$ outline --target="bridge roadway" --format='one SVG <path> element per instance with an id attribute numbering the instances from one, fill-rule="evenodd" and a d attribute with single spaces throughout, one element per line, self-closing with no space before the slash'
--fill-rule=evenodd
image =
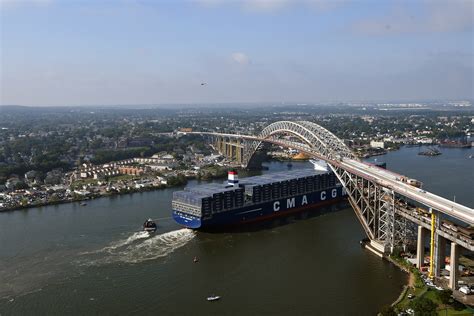
<path id="1" fill-rule="evenodd" d="M 351 159 L 343 158 L 340 164 L 343 169 L 356 174 L 361 174 L 363 178 L 369 177 L 381 185 L 390 189 L 397 193 L 413 200 L 419 202 L 440 212 L 462 221 L 470 225 L 474 225 L 474 209 L 468 207 L 423 190 L 401 181 L 403 176 L 371 164 Z"/>
<path id="2" fill-rule="evenodd" d="M 193 134 L 197 134 L 244 139 L 254 141 L 262 141 L 284 146 L 294 148 L 321 159 L 333 165 L 336 165 L 349 172 L 372 181 L 397 193 L 420 203 L 459 220 L 469 225 L 474 226 L 474 209 L 468 207 L 405 183 L 401 181 L 403 176 L 394 172 L 378 167 L 372 164 L 348 158 L 341 158 L 338 160 L 330 160 L 316 152 L 310 146 L 300 143 L 279 139 L 265 139 L 250 135 L 226 134 L 206 132 L 190 132 Z"/>

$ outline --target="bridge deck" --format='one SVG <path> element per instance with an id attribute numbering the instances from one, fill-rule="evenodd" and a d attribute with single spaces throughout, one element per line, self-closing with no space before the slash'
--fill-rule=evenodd
<path id="1" fill-rule="evenodd" d="M 470 225 L 474 225 L 474 209 L 470 208 L 437 195 L 418 188 L 401 181 L 403 176 L 376 166 L 355 160 L 351 159 L 344 159 L 340 163 L 342 168 L 359 175 L 370 180 L 372 180 L 400 194 L 434 209 L 440 212 L 458 219 Z"/>

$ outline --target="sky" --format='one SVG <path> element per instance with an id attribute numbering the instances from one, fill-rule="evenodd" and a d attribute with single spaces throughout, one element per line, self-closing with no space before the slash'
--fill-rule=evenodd
<path id="1" fill-rule="evenodd" d="M 373 0 L 341 1 L 319 0 L 244 0 L 240 1 L 210 0 L 171 0 L 165 1 L 118 0 L 0 0 L 0 105 L 130 105 L 226 103 L 249 102 L 311 102 L 389 100 L 474 99 L 474 0 L 399 0 L 395 1 Z"/>

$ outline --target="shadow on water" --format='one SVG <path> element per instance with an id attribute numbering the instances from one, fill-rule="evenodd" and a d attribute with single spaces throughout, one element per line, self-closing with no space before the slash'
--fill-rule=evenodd
<path id="1" fill-rule="evenodd" d="M 202 230 L 204 232 L 213 234 L 234 233 L 244 233 L 255 232 L 274 229 L 278 227 L 285 226 L 296 222 L 297 221 L 302 221 L 322 216 L 331 213 L 337 212 L 351 207 L 347 201 L 331 205 L 319 207 L 302 211 L 297 213 L 287 215 L 262 221 L 241 224 L 237 224 L 223 227 L 209 228 Z"/>

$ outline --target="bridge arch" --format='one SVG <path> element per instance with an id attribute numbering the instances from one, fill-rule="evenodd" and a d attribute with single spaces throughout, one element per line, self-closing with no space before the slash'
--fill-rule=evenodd
<path id="1" fill-rule="evenodd" d="M 329 131 L 321 126 L 315 123 L 307 121 L 299 121 L 295 122 L 291 121 L 278 121 L 269 125 L 262 130 L 258 136 L 259 141 L 254 141 L 248 149 L 249 150 L 247 160 L 249 163 L 256 151 L 264 141 L 273 142 L 279 137 L 283 135 L 291 135 L 296 137 L 303 142 L 308 145 L 311 150 L 318 153 L 325 161 L 330 162 L 342 157 L 355 159 L 356 157 L 351 151 L 339 138 Z"/>

